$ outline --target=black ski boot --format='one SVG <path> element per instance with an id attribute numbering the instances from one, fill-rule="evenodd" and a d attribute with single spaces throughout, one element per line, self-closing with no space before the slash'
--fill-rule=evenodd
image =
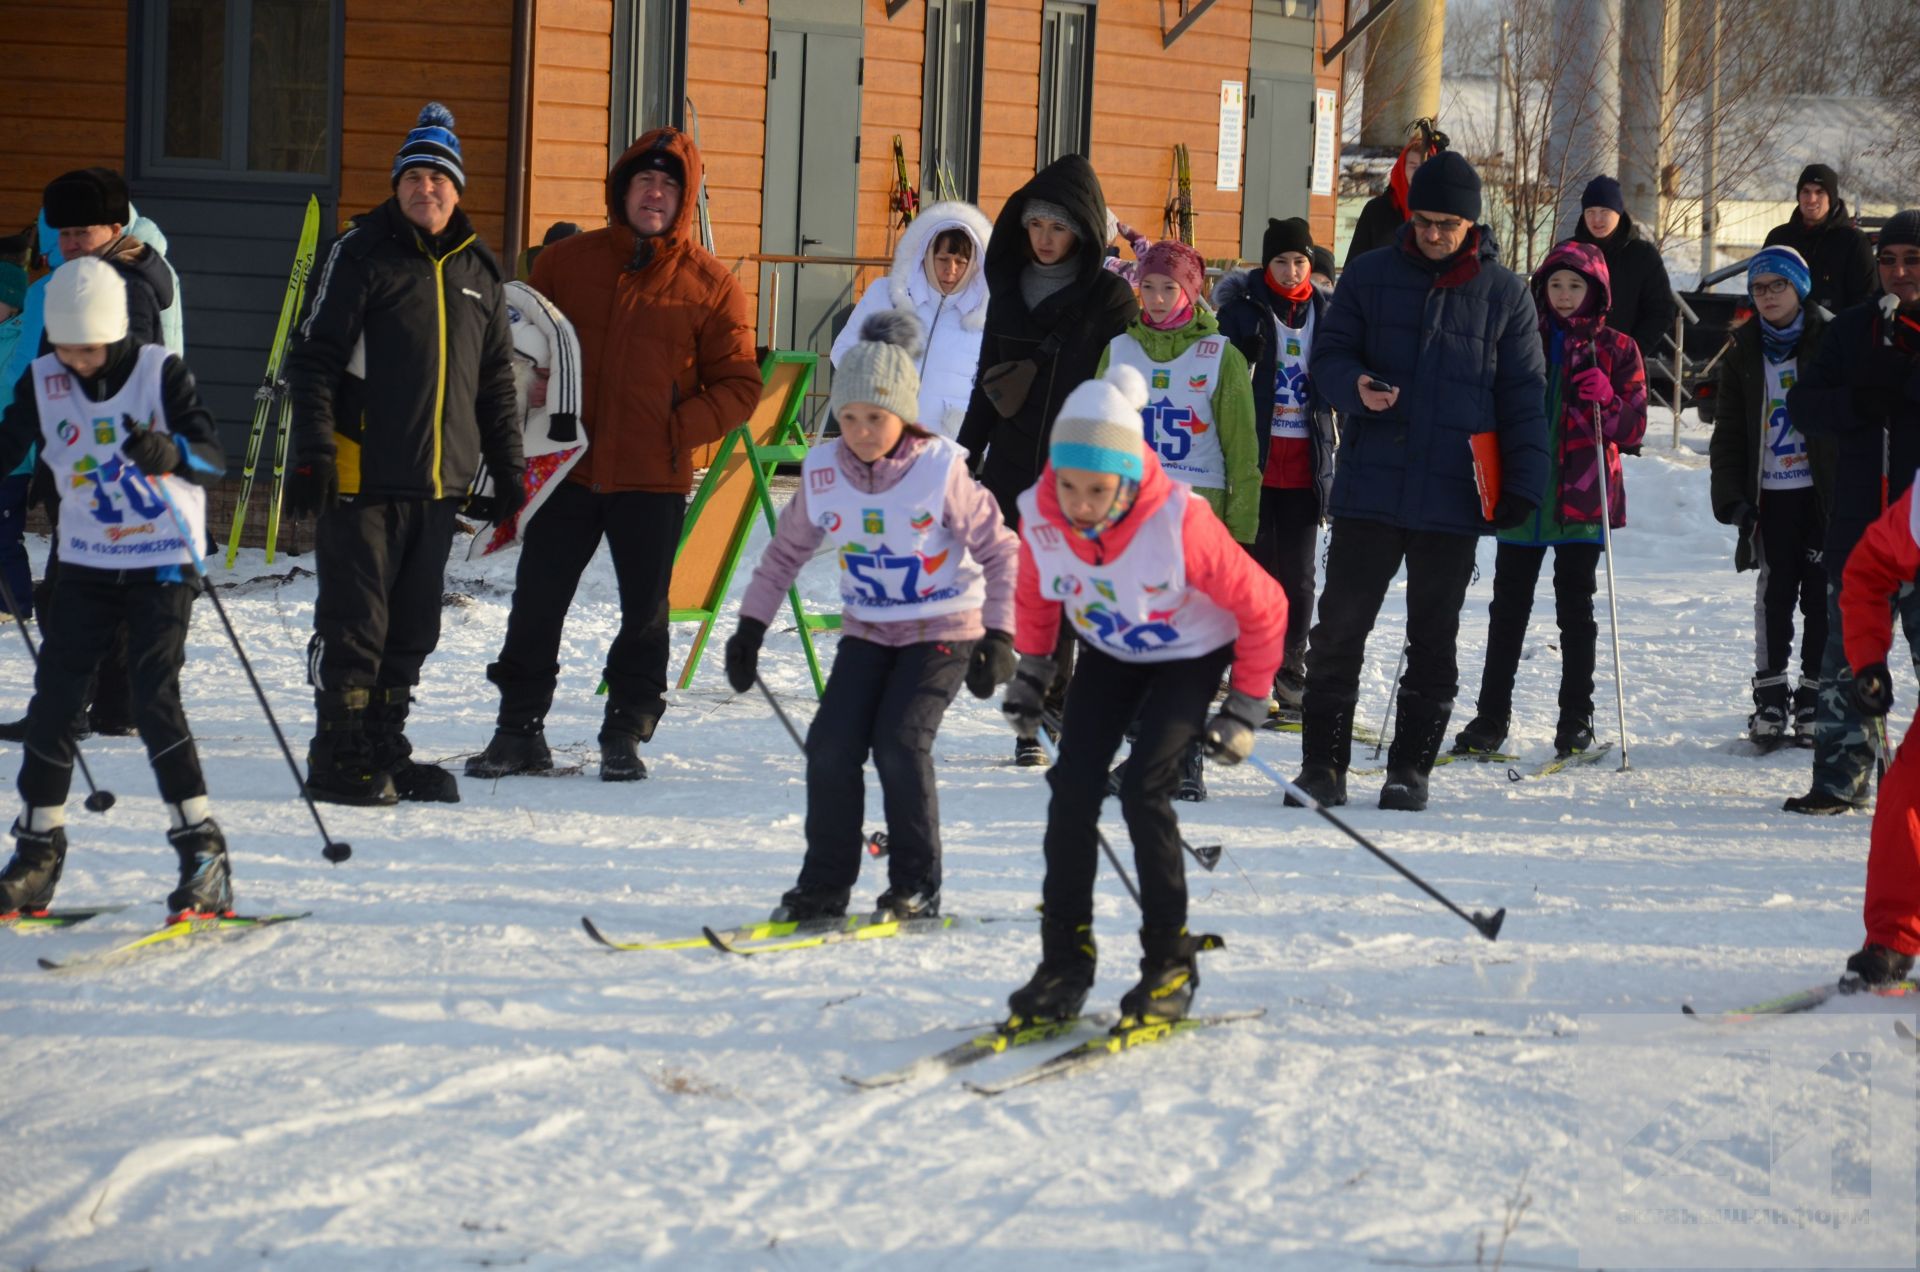
<path id="1" fill-rule="evenodd" d="M 1510 731 L 1510 720 L 1504 716 L 1478 715 L 1456 735 L 1451 753 L 1458 756 L 1486 755 L 1499 752 Z"/>
<path id="2" fill-rule="evenodd" d="M 516 774 L 550 772 L 553 767 L 552 757 L 539 722 L 522 724 L 500 724 L 484 751 L 467 759 L 465 774 L 471 778 L 493 779 Z"/>
<path id="3" fill-rule="evenodd" d="M 1816 720 L 1819 694 L 1819 680 L 1803 676 L 1794 690 L 1791 703 L 1792 723 L 1792 741 L 1795 746 L 1810 749 L 1815 745 Z"/>
<path id="4" fill-rule="evenodd" d="M 940 890 L 938 886 L 920 885 L 906 888 L 891 886 L 877 898 L 872 916 L 875 921 L 902 921 L 938 918 L 940 911 Z"/>
<path id="5" fill-rule="evenodd" d="M 1068 1020 L 1078 1016 L 1096 978 L 1097 950 L 1090 923 L 1057 922 L 1043 917 L 1041 928 L 1043 951 L 1041 963 L 1029 981 L 1009 996 L 1010 1025 L 1015 1026 L 1032 1021 Z"/>
<path id="6" fill-rule="evenodd" d="M 16 841 L 13 855 L 0 872 L 0 914 L 43 911 L 49 907 L 62 873 L 67 844 L 64 825 L 38 831 L 26 830 L 22 821 L 16 821 L 10 831 Z"/>
<path id="7" fill-rule="evenodd" d="M 1593 747 L 1595 739 L 1592 717 L 1580 718 L 1562 717 L 1557 724 L 1554 742 L 1556 757 L 1563 758 L 1587 752 Z"/>
<path id="8" fill-rule="evenodd" d="M 1045 750 L 1036 738 L 1017 738 L 1015 746 L 1015 765 L 1021 767 L 1048 767 L 1049 760 Z"/>
<path id="9" fill-rule="evenodd" d="M 366 716 L 372 693 L 365 688 L 336 692 L 316 691 L 317 728 L 309 749 L 308 794 L 315 800 L 357 806 L 389 806 L 399 801 L 392 777 L 375 765 L 373 740 L 366 731 Z"/>
<path id="10" fill-rule="evenodd" d="M 1424 811 L 1428 803 L 1429 778 L 1444 738 L 1452 707 L 1452 702 L 1435 702 L 1402 687 L 1398 697 L 1395 729 L 1388 756 L 1387 776 L 1378 800 L 1380 809 L 1404 811 Z"/>
<path id="11" fill-rule="evenodd" d="M 659 716 L 609 704 L 598 739 L 601 750 L 601 780 L 608 782 L 640 781 L 647 777 L 646 767 L 638 752 L 638 745 L 651 739 L 658 722 Z"/>
<path id="12" fill-rule="evenodd" d="M 1153 1021 L 1176 1021 L 1186 1017 L 1200 982 L 1195 956 L 1205 945 L 1201 938 L 1192 937 L 1184 927 L 1143 927 L 1139 933 L 1143 956 L 1139 964 L 1142 979 L 1120 999 L 1121 1023 Z"/>
<path id="13" fill-rule="evenodd" d="M 1752 682 L 1752 694 L 1755 710 L 1748 718 L 1748 739 L 1757 746 L 1769 749 L 1779 746 L 1787 740 L 1789 714 L 1792 709 L 1789 699 L 1789 681 L 1786 675 L 1774 672 L 1764 672 L 1754 675 Z"/>
<path id="14" fill-rule="evenodd" d="M 412 701 L 410 687 L 373 689 L 365 718 L 365 729 L 372 747 L 372 765 L 390 776 L 399 799 L 412 802 L 460 802 L 455 776 L 439 766 L 419 762 L 412 759 L 413 747 L 403 732 Z"/>
<path id="15" fill-rule="evenodd" d="M 231 914 L 234 907 L 228 857 L 222 832 L 210 816 L 195 824 L 170 830 L 168 838 L 179 857 L 179 885 L 166 899 L 171 922 L 186 914 L 203 916 Z"/>
<path id="16" fill-rule="evenodd" d="M 1809 815 L 1838 815 L 1860 810 L 1865 807 L 1864 802 L 1855 802 L 1815 787 L 1803 796 L 1789 797 L 1782 805 L 1784 811 Z"/>
<path id="17" fill-rule="evenodd" d="M 1320 804 L 1329 808 L 1347 804 L 1346 776 L 1350 763 L 1354 706 L 1350 703 L 1330 711 L 1317 707 L 1310 708 L 1303 713 L 1302 744 L 1302 768 L 1293 783 Z M 1300 807 L 1299 803 L 1290 795 L 1285 798 L 1285 806 Z"/>
<path id="18" fill-rule="evenodd" d="M 1305 685 L 1302 654 L 1299 661 L 1290 656 L 1288 661 L 1276 675 L 1272 689 L 1274 708 L 1272 715 L 1281 719 L 1298 719 L 1303 709 Z"/>
<path id="19" fill-rule="evenodd" d="M 1907 979 L 1911 974 L 1915 960 L 1914 956 L 1897 952 L 1885 946 L 1869 943 L 1847 959 L 1844 982 L 1857 979 L 1863 986 L 1878 986 L 1891 984 Z"/>
<path id="20" fill-rule="evenodd" d="M 771 912 L 769 922 L 807 922 L 845 917 L 851 889 L 810 890 L 797 886 L 783 894 L 780 904 Z"/>
<path id="21" fill-rule="evenodd" d="M 1204 775 L 1204 754 L 1202 741 L 1196 740 L 1191 746 L 1185 759 L 1175 799 L 1187 802 L 1203 802 L 1208 798 Z"/>

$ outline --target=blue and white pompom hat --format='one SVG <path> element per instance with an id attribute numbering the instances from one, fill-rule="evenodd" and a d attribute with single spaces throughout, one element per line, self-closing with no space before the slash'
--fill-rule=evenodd
<path id="1" fill-rule="evenodd" d="M 453 129 L 456 121 L 449 109 L 439 102 L 429 102 L 419 113 L 417 125 L 407 136 L 395 157 L 390 180 L 396 188 L 402 172 L 411 167 L 433 167 L 445 172 L 463 194 L 466 181 L 459 140 Z"/>
<path id="2" fill-rule="evenodd" d="M 1149 399 L 1146 381 L 1137 369 L 1122 363 L 1109 368 L 1104 377 L 1085 381 L 1070 392 L 1061 407 L 1052 428 L 1049 457 L 1054 469 L 1071 468 L 1116 474 L 1135 483 L 1143 480 L 1145 447 L 1141 411 Z"/>

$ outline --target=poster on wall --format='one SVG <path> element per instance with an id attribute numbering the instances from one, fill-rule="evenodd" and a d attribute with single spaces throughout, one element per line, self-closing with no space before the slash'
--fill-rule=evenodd
<path id="1" fill-rule="evenodd" d="M 1244 106 L 1244 82 L 1227 80 L 1221 82 L 1216 187 L 1220 191 L 1232 191 L 1239 189 L 1241 178 L 1241 158 Z"/>
<path id="2" fill-rule="evenodd" d="M 1310 188 L 1314 195 L 1330 195 L 1334 193 L 1334 172 L 1336 160 L 1336 135 L 1338 111 L 1338 95 L 1336 89 L 1316 88 L 1314 116 L 1315 137 Z"/>

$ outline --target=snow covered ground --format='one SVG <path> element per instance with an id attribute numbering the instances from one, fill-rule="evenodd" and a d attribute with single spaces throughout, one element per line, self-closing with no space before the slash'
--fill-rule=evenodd
<path id="1" fill-rule="evenodd" d="M 583 912 L 620 936 L 676 936 L 765 913 L 797 870 L 804 799 L 798 757 L 763 701 L 727 692 L 715 649 L 646 752 L 654 780 L 616 787 L 594 779 L 597 673 L 617 617 L 612 571 L 597 560 L 574 608 L 549 740 L 588 767 L 580 776 L 463 783 L 461 805 L 323 812 L 355 857 L 330 868 L 210 606 L 198 606 L 184 687 L 245 910 L 312 909 L 309 921 L 87 977 L 49 975 L 34 964 L 136 933 L 156 920 L 173 864 L 138 741 L 96 738 L 85 752 L 120 804 L 103 818 L 73 804 L 63 904 L 143 903 L 69 932 L 0 935 L 0 1117 L 16 1147 L 0 1161 L 0 1267 L 20 1269 L 586 1267 L 829 1269 L 852 1267 L 1148 1268 L 1490 1265 L 1513 1199 L 1530 1196 L 1506 1247 L 1508 1267 L 1578 1264 L 1575 1065 L 1582 1015 L 1731 1005 L 1831 976 L 1858 941 L 1867 818 L 1791 818 L 1778 803 L 1807 786 L 1807 754 L 1738 755 L 1750 674 L 1753 578 L 1731 570 L 1731 536 L 1707 512 L 1704 456 L 1665 450 L 1662 422 L 1629 473 L 1631 528 L 1617 538 L 1632 773 L 1608 764 L 1517 785 L 1496 765 L 1438 769 L 1424 816 L 1376 811 L 1377 777 L 1355 777 L 1350 819 L 1468 908 L 1508 907 L 1505 934 L 1491 946 L 1247 769 L 1211 771 L 1212 801 L 1181 809 L 1188 839 L 1226 844 L 1232 859 L 1193 881 L 1194 925 L 1228 939 L 1204 964 L 1203 1009 L 1267 1008 L 1267 1018 L 1119 1058 L 1085 1076 L 985 1100 L 946 1080 L 860 1094 L 838 1075 L 883 1070 L 957 1039 L 953 1026 L 992 1021 L 1038 954 L 1028 925 L 747 960 L 702 951 L 616 955 L 582 936 Z M 1037 900 L 1045 785 L 1010 763 L 1011 742 L 994 708 L 963 695 L 939 740 L 949 912 L 1017 916 Z M 414 735 L 426 757 L 463 756 L 488 738 L 496 697 L 482 675 L 503 634 L 513 563 L 453 561 L 442 648 L 427 666 Z M 301 672 L 315 586 L 304 578 L 238 587 L 227 603 L 287 731 L 302 751 L 311 719 Z M 1543 586 L 1521 672 L 1514 746 L 1533 759 L 1549 754 L 1558 666 L 1550 589 Z M 1134 972 L 1132 902 L 1103 871 L 1097 1007 L 1110 1008 Z M 1396 589 L 1370 650 L 1362 719 L 1378 724 L 1404 618 Z M 1463 630 L 1462 722 L 1478 683 L 1493 556 L 1486 543 Z M 802 717 L 813 701 L 795 637 L 776 628 L 763 661 L 770 682 Z M 0 631 L 0 713 L 23 706 L 30 674 L 15 635 Z M 1298 738 L 1262 733 L 1259 753 L 1291 772 Z M 1602 652 L 1601 735 L 1617 732 Z M 832 581 L 819 562 L 804 585 L 823 604 Z M 999 1077 L 1029 1062 L 1003 1057 L 973 1071 Z M 257 553 L 228 578 L 266 575 Z"/>

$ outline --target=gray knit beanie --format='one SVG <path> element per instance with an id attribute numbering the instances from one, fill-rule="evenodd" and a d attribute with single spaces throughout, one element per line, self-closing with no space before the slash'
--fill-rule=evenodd
<path id="1" fill-rule="evenodd" d="M 859 341 L 848 350 L 834 371 L 828 409 L 835 415 L 849 403 L 864 402 L 882 407 L 909 423 L 918 423 L 920 382 L 917 361 L 922 345 L 922 328 L 916 316 L 908 310 L 890 310 L 871 315 L 859 330 Z"/>

